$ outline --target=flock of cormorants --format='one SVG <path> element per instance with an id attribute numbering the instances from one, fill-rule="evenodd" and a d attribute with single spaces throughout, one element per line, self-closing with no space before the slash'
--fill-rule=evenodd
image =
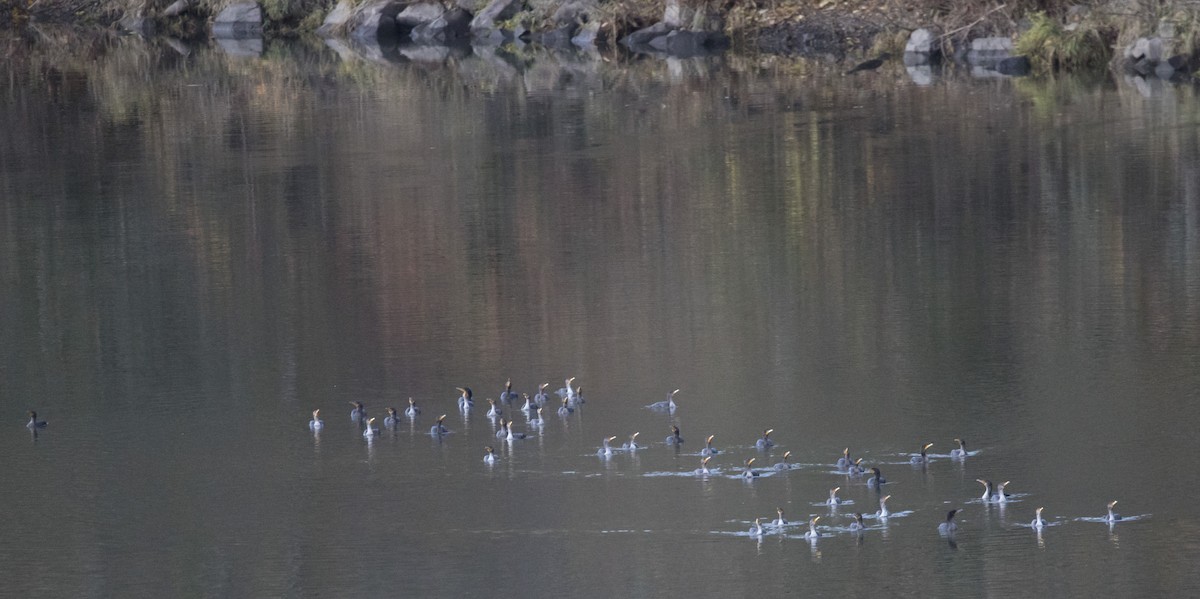
<path id="1" fill-rule="evenodd" d="M 496 440 L 511 442 L 526 439 L 532 434 L 513 430 L 514 420 L 504 418 L 506 410 L 518 410 L 524 414 L 530 430 L 541 431 L 545 424 L 543 413 L 547 406 L 557 404 L 556 413 L 563 417 L 571 415 L 586 402 L 581 387 L 575 386 L 573 377 L 565 380 L 564 387 L 554 392 L 558 400 L 553 403 L 546 391 L 548 383 L 540 384 L 534 396 L 513 391 L 511 379 L 507 381 L 498 401 L 489 398 L 486 416 L 497 423 Z M 878 466 L 864 467 L 862 458 L 853 459 L 847 447 L 832 466 L 851 481 L 858 479 L 871 489 L 881 491 L 888 483 Z M 877 519 L 884 522 L 895 514 L 887 508 L 891 494 L 880 497 L 878 510 L 865 516 L 860 512 L 853 513 L 849 527 L 836 527 L 859 535 L 866 529 L 864 518 Z M 639 433 L 635 432 L 620 446 L 615 445 L 616 436 L 603 437 L 596 454 L 602 458 L 609 458 L 619 452 L 634 452 L 649 447 L 638 442 Z M 756 457 L 744 459 L 739 477 L 750 480 L 767 473 L 774 473 L 801 467 L 790 462 L 791 452 L 785 452 L 778 463 L 765 470 L 755 469 Z M 1005 489 L 1010 481 L 998 483 L 985 479 L 976 479 L 984 487 L 979 501 L 986 504 L 1006 504 L 1011 496 Z M 783 532 L 789 525 L 781 508 L 777 508 L 777 519 L 765 521 L 757 517 L 746 534 L 757 539 L 770 532 Z M 721 452 L 712 445 L 716 435 L 709 435 L 699 453 L 700 467 L 688 473 L 700 477 L 721 474 L 717 467 L 710 468 L 710 460 Z M 364 403 L 355 400 L 349 416 L 361 425 L 363 437 L 370 438 L 380 433 L 373 417 L 368 417 Z M 680 390 L 675 388 L 664 400 L 645 406 L 649 410 L 673 415 L 679 407 L 675 399 Z M 958 528 L 954 518 L 961 509 L 950 509 L 936 529 L 952 542 Z M 468 415 L 476 404 L 472 390 L 466 386 L 454 388 L 458 391 L 457 408 Z M 1086 517 L 1076 520 L 1105 522 L 1112 526 L 1123 518 L 1112 510 L 1118 501 L 1108 503 L 1106 516 L 1092 518 Z M 978 452 L 968 451 L 965 441 L 955 438 L 956 447 L 948 454 L 952 460 L 961 461 Z M 765 429 L 753 445 L 759 452 L 768 452 L 775 444 L 770 436 L 774 429 Z M 928 452 L 934 443 L 927 443 L 908 460 L 914 465 L 926 465 L 932 460 Z M 444 424 L 447 414 L 441 414 L 428 432 L 436 439 L 452 433 Z M 678 426 L 672 425 L 670 434 L 664 440 L 665 445 L 678 447 L 685 443 Z M 1042 514 L 1044 508 L 1038 506 L 1028 526 L 1039 532 L 1048 525 Z M 807 521 L 808 529 L 800 536 L 814 541 L 822 535 L 816 527 L 821 515 Z M 389 406 L 382 425 L 390 429 L 401 422 L 401 413 Z M 402 416 L 412 422 L 421 414 L 421 408 L 410 398 Z M 842 487 L 833 487 L 825 504 L 834 509 L 844 502 L 837 496 Z M 500 460 L 493 446 L 484 446 L 483 461 L 490 465 Z M 315 433 L 325 425 L 315 409 L 307 426 Z M 29 427 L 45 426 L 32 418 Z"/>

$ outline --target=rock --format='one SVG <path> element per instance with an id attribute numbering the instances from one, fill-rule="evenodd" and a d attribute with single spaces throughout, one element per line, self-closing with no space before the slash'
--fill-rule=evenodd
<path id="1" fill-rule="evenodd" d="M 376 41 L 394 38 L 400 33 L 395 18 L 404 7 L 401 3 L 395 0 L 372 0 L 359 6 L 346 26 L 352 38 L 364 41 Z"/>
<path id="2" fill-rule="evenodd" d="M 1003 59 L 996 63 L 994 69 L 1001 74 L 1012 76 L 1023 76 L 1028 74 L 1031 69 L 1031 64 L 1028 58 L 1024 56 L 1014 56 Z"/>
<path id="3" fill-rule="evenodd" d="M 905 47 L 905 53 L 916 53 L 927 54 L 940 53 L 940 45 L 938 37 L 929 29 L 924 28 L 920 28 L 913 31 L 909 37 Z"/>
<path id="4" fill-rule="evenodd" d="M 660 36 L 651 40 L 648 45 L 652 48 L 678 58 L 687 58 L 711 54 L 715 50 L 724 46 L 727 41 L 722 35 L 703 31 L 675 30 L 664 36 Z"/>
<path id="5" fill-rule="evenodd" d="M 417 63 L 438 64 L 446 62 L 450 55 L 450 50 L 448 46 L 428 45 L 408 45 L 400 48 L 400 53 L 409 60 Z"/>
<path id="6" fill-rule="evenodd" d="M 256 2 L 238 2 L 228 6 L 219 13 L 213 23 L 212 35 L 216 38 L 237 39 L 253 38 L 262 36 L 262 10 Z M 229 53 L 235 55 L 244 55 L 230 49 L 222 46 Z M 261 54 L 261 39 L 256 54 Z M 251 53 L 255 51 L 247 48 L 246 52 Z"/>
<path id="7" fill-rule="evenodd" d="M 316 34 L 323 37 L 328 37 L 343 33 L 347 30 L 347 25 L 354 14 L 354 5 L 348 0 L 340 0 L 334 8 L 326 17 L 321 25 L 316 29 Z"/>
<path id="8" fill-rule="evenodd" d="M 588 0 L 570 0 L 557 7 L 550 20 L 557 25 L 563 25 L 575 23 L 586 23 L 592 20 L 590 17 L 596 8 L 595 2 Z"/>
<path id="9" fill-rule="evenodd" d="M 497 22 L 512 18 L 521 8 L 522 0 L 491 0 L 470 22 L 469 27 L 472 32 L 479 30 L 495 30 Z"/>
<path id="10" fill-rule="evenodd" d="M 166 37 L 163 41 L 171 48 L 177 52 L 180 56 L 188 56 L 191 54 L 191 50 L 189 46 L 180 40 L 170 37 Z"/>
<path id="11" fill-rule="evenodd" d="M 1165 54 L 1163 40 L 1157 37 L 1151 38 L 1147 38 L 1143 37 L 1138 39 L 1128 47 L 1125 53 L 1125 57 L 1135 63 L 1142 60 L 1147 61 L 1152 64 L 1156 64 L 1163 60 Z"/>
<path id="12" fill-rule="evenodd" d="M 679 0 L 666 0 L 662 22 L 674 29 L 690 26 L 695 17 L 696 9 L 688 6 L 684 6 Z"/>
<path id="13" fill-rule="evenodd" d="M 118 26 L 123 30 L 127 32 L 147 37 L 153 36 L 155 32 L 155 24 L 153 20 L 145 17 L 139 13 L 134 15 L 127 15 L 118 22 Z"/>
<path id="14" fill-rule="evenodd" d="M 447 11 L 432 22 L 413 28 L 410 34 L 413 41 L 421 43 L 449 43 L 464 40 L 469 36 L 469 26 L 472 18 L 469 12 L 463 9 L 456 7 Z"/>
<path id="15" fill-rule="evenodd" d="M 256 58 L 262 55 L 263 49 L 263 40 L 259 37 L 246 37 L 224 37 L 216 39 L 217 45 L 227 54 L 234 57 Z"/>
<path id="16" fill-rule="evenodd" d="M 550 48 L 564 49 L 571 47 L 571 40 L 577 27 L 573 24 L 566 24 L 547 31 L 537 32 L 532 35 L 531 41 Z"/>
<path id="17" fill-rule="evenodd" d="M 442 17 L 446 10 L 441 4 L 425 2 L 410 5 L 398 14 L 395 18 L 396 24 L 402 35 L 406 35 L 417 27 L 430 24 Z"/>
<path id="18" fill-rule="evenodd" d="M 970 49 L 975 52 L 998 52 L 1011 53 L 1013 46 L 1012 39 L 1005 37 L 991 37 L 987 38 L 977 38 L 972 40 Z"/>
<path id="19" fill-rule="evenodd" d="M 1010 56 L 1013 47 L 1012 40 L 1006 37 L 994 37 L 990 38 L 977 38 L 972 41 L 966 56 L 967 63 L 974 66 L 982 66 L 989 67 Z"/>
<path id="20" fill-rule="evenodd" d="M 190 0 L 177 0 L 165 8 L 162 12 L 160 16 L 165 17 L 172 17 L 180 15 L 190 7 Z"/>
<path id="21" fill-rule="evenodd" d="M 621 40 L 627 47 L 634 48 L 641 46 L 646 46 L 655 38 L 667 35 L 667 34 L 674 29 L 662 21 L 640 30 L 634 31 Z"/>
<path id="22" fill-rule="evenodd" d="M 572 44 L 578 47 L 586 49 L 591 49 L 596 48 L 600 30 L 600 22 L 592 21 L 581 26 L 575 36 L 570 39 Z"/>
<path id="23" fill-rule="evenodd" d="M 919 86 L 930 86 L 934 81 L 932 66 L 926 65 L 906 66 L 906 71 L 913 83 Z"/>

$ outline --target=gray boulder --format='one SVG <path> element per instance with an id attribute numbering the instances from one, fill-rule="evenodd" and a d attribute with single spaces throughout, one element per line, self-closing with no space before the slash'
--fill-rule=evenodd
<path id="1" fill-rule="evenodd" d="M 469 12 L 461 8 L 456 7 L 446 11 L 432 22 L 414 27 L 410 33 L 412 40 L 419 43 L 450 43 L 465 40 L 469 35 L 469 27 L 472 17 Z"/>
<path id="2" fill-rule="evenodd" d="M 571 39 L 571 43 L 578 47 L 586 49 L 593 49 L 597 47 L 600 29 L 600 23 L 596 21 L 591 21 L 581 26 L 575 35 Z"/>
<path id="3" fill-rule="evenodd" d="M 631 33 L 621 40 L 622 43 L 631 48 L 645 47 L 654 39 L 658 37 L 664 36 L 671 32 L 674 28 L 663 22 L 658 22 L 648 27 L 635 31 Z"/>
<path id="4" fill-rule="evenodd" d="M 128 15 L 118 21 L 118 26 L 124 31 L 146 37 L 154 36 L 156 28 L 153 19 L 148 18 L 139 13 Z"/>
<path id="5" fill-rule="evenodd" d="M 920 28 L 913 31 L 909 37 L 905 47 L 905 53 L 916 53 L 927 54 L 940 53 L 940 44 L 937 36 L 932 30 L 925 28 Z"/>
<path id="6" fill-rule="evenodd" d="M 401 34 L 407 35 L 414 29 L 418 27 L 431 24 L 445 14 L 446 10 L 444 6 L 438 3 L 426 2 L 411 4 L 396 16 L 395 20 Z"/>
<path id="7" fill-rule="evenodd" d="M 160 16 L 165 17 L 174 17 L 180 15 L 190 7 L 190 0 L 177 0 L 165 8 L 162 12 Z"/>
<path id="8" fill-rule="evenodd" d="M 557 7 L 550 20 L 557 25 L 565 25 L 575 23 L 586 23 L 592 20 L 591 16 L 596 9 L 596 3 L 591 0 L 569 0 Z"/>
<path id="9" fill-rule="evenodd" d="M 1014 56 L 1003 59 L 996 63 L 994 69 L 1001 74 L 1012 76 L 1025 76 L 1031 71 L 1031 64 L 1028 58 L 1024 56 Z"/>
<path id="10" fill-rule="evenodd" d="M 347 25 L 351 38 L 362 41 L 374 41 L 390 39 L 396 37 L 399 32 L 395 18 L 405 6 L 396 0 L 372 0 L 359 6 Z"/>
<path id="11" fill-rule="evenodd" d="M 262 36 L 262 10 L 256 2 L 238 2 L 228 6 L 219 13 L 213 23 L 212 35 L 216 38 L 237 39 L 253 38 Z M 231 51 L 226 47 L 227 52 L 237 55 L 237 51 Z M 261 54 L 261 42 L 257 51 Z"/>
<path id="12" fill-rule="evenodd" d="M 675 29 L 683 28 L 690 26 L 695 17 L 696 9 L 692 7 L 683 5 L 679 0 L 665 0 L 663 17 L 662 22 Z"/>
<path id="13" fill-rule="evenodd" d="M 573 45 L 571 41 L 577 27 L 573 24 L 567 24 L 545 31 L 534 33 L 530 40 L 548 48 L 563 49 L 569 48 Z"/>
<path id="14" fill-rule="evenodd" d="M 522 0 L 492 0 L 480 11 L 474 17 L 469 24 L 471 32 L 495 30 L 497 22 L 506 20 L 517 14 L 522 6 Z"/>
<path id="15" fill-rule="evenodd" d="M 972 66 L 992 66 L 1011 55 L 1013 44 L 1011 39 L 1006 37 L 992 37 L 988 38 L 977 38 L 971 41 L 970 48 L 966 55 L 966 61 Z"/>
<path id="16" fill-rule="evenodd" d="M 348 24 L 355 12 L 354 4 L 348 0 L 340 0 L 331 12 L 328 13 L 321 26 L 317 27 L 316 34 L 323 37 L 328 37 L 345 32 Z"/>
<path id="17" fill-rule="evenodd" d="M 1144 60 L 1155 66 L 1165 58 L 1164 40 L 1158 37 L 1147 38 L 1139 38 L 1126 49 L 1125 57 L 1135 62 Z"/>

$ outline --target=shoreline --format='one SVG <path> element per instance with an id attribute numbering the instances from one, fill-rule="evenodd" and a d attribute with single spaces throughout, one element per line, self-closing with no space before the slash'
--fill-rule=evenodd
<path id="1" fill-rule="evenodd" d="M 910 0 L 904 6 L 822 0 L 769 5 L 709 4 L 693 5 L 677 0 L 636 3 L 604 3 L 591 0 L 520 2 L 513 0 L 459 0 L 455 3 L 412 3 L 387 0 L 303 0 L 282 5 L 279 0 L 212 3 L 208 0 L 163 0 L 127 8 L 123 0 L 58 0 L 28 3 L 17 0 L 0 0 L 0 31 L 19 33 L 32 25 L 62 25 L 83 29 L 97 28 L 147 36 L 163 35 L 184 40 L 290 38 L 312 33 L 327 38 L 436 45 L 526 43 L 549 47 L 605 51 L 621 46 L 635 53 L 685 57 L 721 52 L 731 47 L 739 51 L 785 56 L 822 57 L 850 61 L 903 56 L 905 64 L 935 64 L 942 60 L 974 65 L 981 54 L 987 67 L 1010 57 L 1016 74 L 1116 69 L 1160 76 L 1188 76 L 1200 63 L 1200 11 L 1178 4 L 1152 12 L 1130 10 L 1142 6 L 1116 0 L 1091 7 L 1065 6 L 1059 15 L 1028 11 L 1004 4 L 966 3 L 949 14 L 930 9 L 926 0 Z"/>

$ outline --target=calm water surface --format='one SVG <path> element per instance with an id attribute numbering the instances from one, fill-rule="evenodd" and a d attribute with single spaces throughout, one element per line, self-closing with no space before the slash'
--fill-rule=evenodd
<path id="1" fill-rule="evenodd" d="M 843 64 L 738 58 L 635 62 L 531 53 L 456 54 L 440 62 L 381 64 L 311 44 L 271 45 L 263 58 L 237 58 L 202 46 L 183 57 L 164 43 L 122 39 L 59 49 L 8 41 L 0 71 L 0 460 L 0 594 L 17 597 L 240 596 L 549 596 L 926 595 L 1181 596 L 1198 594 L 1197 436 L 1200 414 L 1200 103 L 1194 89 L 1120 80 L 986 80 L 952 74 L 918 86 L 898 64 L 861 79 L 840 77 Z M 484 399 L 498 397 L 507 376 L 521 392 L 574 375 L 588 402 L 565 420 L 551 414 L 542 433 L 511 445 L 496 442 Z M 831 468 L 844 446 L 886 474 L 894 517 L 857 537 L 846 530 L 853 511 L 874 512 L 880 494 Z M 425 410 L 419 418 L 364 441 L 346 402 L 360 400 L 379 418 L 413 396 Z M 777 506 L 798 523 L 819 514 L 823 537 L 810 544 L 799 525 L 753 540 L 744 534 L 755 517 L 773 518 Z M 749 482 L 730 476 L 747 457 L 770 467 L 789 449 L 799 469 Z M 639 432 L 650 448 L 603 461 L 594 454 L 603 437 Z M 1012 481 L 1007 506 L 980 504 L 977 478 Z M 718 475 L 690 477 L 706 435 L 716 434 Z M 952 507 L 963 508 L 955 547 L 937 535 L 936 525 Z M 454 386 L 471 385 L 479 402 L 468 418 L 456 411 Z M 1111 499 L 1130 520 L 1114 527 L 1076 519 L 1100 516 Z M 677 387 L 680 410 L 672 417 L 643 408 Z M 50 422 L 35 440 L 23 426 L 29 408 Z M 1053 524 L 1039 536 L 1025 526 L 1040 505 Z M 957 436 L 979 453 L 962 462 L 947 458 Z M 441 412 L 453 433 L 439 442 L 426 433 Z M 834 511 L 819 504 L 835 485 L 850 504 Z M 935 459 L 924 469 L 906 462 L 927 441 Z M 315 436 L 305 428 L 311 409 L 321 408 L 326 428 Z M 752 448 L 765 427 L 779 444 L 769 455 Z M 672 423 L 683 429 L 683 450 L 662 445 Z M 502 458 L 491 468 L 481 460 L 490 443 Z"/>

